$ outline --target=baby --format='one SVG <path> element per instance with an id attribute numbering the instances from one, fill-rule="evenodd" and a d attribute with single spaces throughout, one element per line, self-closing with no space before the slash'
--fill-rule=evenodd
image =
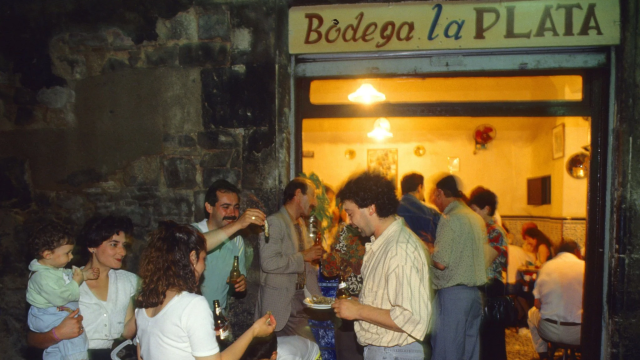
<path id="1" fill-rule="evenodd" d="M 30 249 L 35 258 L 28 267 L 31 272 L 27 292 L 27 300 L 31 305 L 28 317 L 28 324 L 31 330 L 37 332 L 47 332 L 56 326 L 73 311 L 78 308 L 79 294 L 79 287 L 84 280 L 93 280 L 99 278 L 99 269 L 95 268 L 82 270 L 75 267 L 71 270 L 64 268 L 73 257 L 72 253 L 75 242 L 66 228 L 58 224 L 51 223 L 38 228 L 29 240 Z M 45 350 L 43 354 L 43 360 L 54 359 L 84 360 L 88 358 L 87 349 L 88 340 L 84 332 L 76 338 L 61 341 Z M 53 335 L 57 338 L 54 330 Z"/>

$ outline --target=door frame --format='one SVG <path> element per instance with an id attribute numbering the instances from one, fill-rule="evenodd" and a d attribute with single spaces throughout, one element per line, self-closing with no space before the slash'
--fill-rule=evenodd
<path id="1" fill-rule="evenodd" d="M 584 359 L 599 359 L 607 345 L 603 325 L 606 288 L 604 283 L 608 257 L 610 200 L 609 186 L 611 171 L 609 162 L 613 99 L 611 92 L 613 88 L 613 68 L 610 48 L 576 48 L 570 49 L 519 49 L 483 51 L 452 51 L 361 54 L 302 55 L 292 56 L 292 120 L 294 141 L 291 151 L 291 167 L 295 174 L 302 172 L 302 119 L 330 117 L 419 116 L 429 117 L 468 116 L 591 116 L 591 153 L 589 181 L 587 200 L 587 227 L 585 256 L 586 264 L 583 298 L 582 353 Z M 551 102 L 466 103 L 386 104 L 372 105 L 364 109 L 356 105 L 315 105 L 310 103 L 308 95 L 311 81 L 319 79 L 332 79 L 396 77 L 436 77 L 564 75 L 577 74 L 583 76 L 583 99 L 579 102 L 555 101 Z"/>

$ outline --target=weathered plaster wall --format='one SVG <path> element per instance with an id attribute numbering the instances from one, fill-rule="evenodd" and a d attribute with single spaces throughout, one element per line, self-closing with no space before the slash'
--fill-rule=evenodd
<path id="1" fill-rule="evenodd" d="M 203 219 L 203 194 L 214 179 L 225 178 L 243 188 L 243 206 L 258 206 L 268 213 L 277 211 L 281 190 L 289 175 L 289 61 L 286 27 L 288 3 L 280 0 L 78 1 L 3 2 L 0 6 L 0 294 L 0 350 L 4 359 L 25 359 L 27 259 L 25 244 L 27 232 L 43 219 L 57 218 L 77 229 L 91 215 L 111 213 L 129 215 L 135 223 L 137 240 L 125 266 L 136 272 L 140 252 L 148 232 L 163 218 L 188 223 Z M 252 257 L 247 298 L 232 301 L 231 311 L 238 334 L 251 323 L 258 283 L 257 238 L 247 237 L 247 255 Z"/>

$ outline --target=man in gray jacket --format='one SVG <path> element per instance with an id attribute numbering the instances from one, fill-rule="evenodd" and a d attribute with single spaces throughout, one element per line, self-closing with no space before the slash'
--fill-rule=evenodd
<path id="1" fill-rule="evenodd" d="M 316 205 L 315 187 L 311 181 L 303 178 L 295 178 L 284 188 L 283 199 L 283 205 L 278 212 L 268 217 L 269 237 L 261 235 L 259 245 L 260 245 L 261 281 L 257 304 L 256 315 L 271 311 L 276 321 L 276 336 L 300 335 L 315 342 L 315 339 L 308 326 L 307 316 L 304 311 L 305 290 L 312 295 L 321 295 L 317 280 L 317 268 L 310 263 L 321 257 L 323 251 L 321 246 L 313 244 L 306 234 L 303 218 L 310 215 L 312 207 Z"/>

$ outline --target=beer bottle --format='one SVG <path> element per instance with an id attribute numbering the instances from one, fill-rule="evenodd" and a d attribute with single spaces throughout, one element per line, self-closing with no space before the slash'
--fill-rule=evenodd
<path id="1" fill-rule="evenodd" d="M 351 295 L 347 287 L 346 281 L 346 277 L 344 274 L 340 274 L 340 281 L 336 295 L 336 299 L 347 299 L 351 297 Z"/>
<path id="2" fill-rule="evenodd" d="M 231 337 L 230 326 L 229 322 L 224 316 L 221 309 L 220 305 L 219 300 L 213 300 L 214 312 L 214 328 L 216 335 L 216 339 L 221 348 L 228 343 Z"/>
<path id="3" fill-rule="evenodd" d="M 229 275 L 229 284 L 231 288 L 232 292 L 235 292 L 235 286 L 239 280 L 242 276 L 242 273 L 240 272 L 239 265 L 239 257 L 234 255 L 234 259 L 232 268 Z"/>

